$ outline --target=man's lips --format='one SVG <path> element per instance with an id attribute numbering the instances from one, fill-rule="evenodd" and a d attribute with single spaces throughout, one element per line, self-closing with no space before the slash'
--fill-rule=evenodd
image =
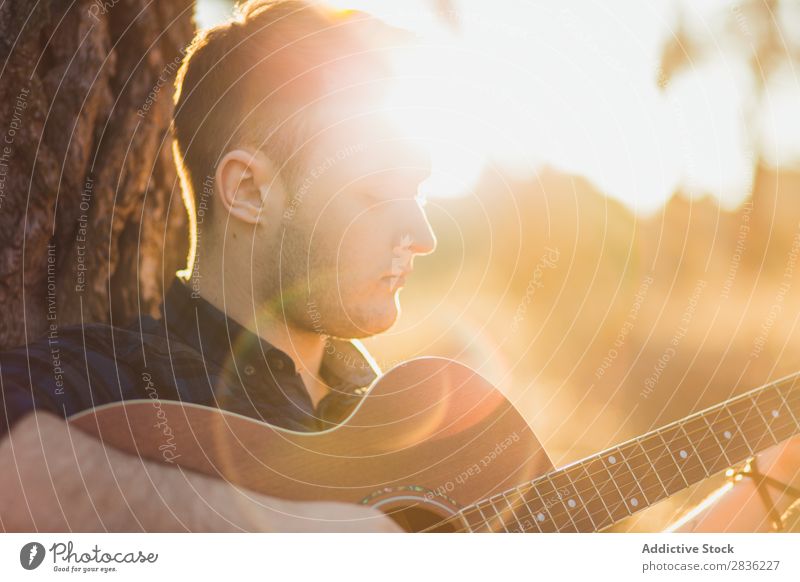
<path id="1" fill-rule="evenodd" d="M 396 289 L 405 286 L 406 281 L 407 277 L 411 274 L 412 270 L 404 270 L 402 271 L 398 271 L 397 273 L 384 276 L 381 280 L 387 281 L 392 289 Z"/>

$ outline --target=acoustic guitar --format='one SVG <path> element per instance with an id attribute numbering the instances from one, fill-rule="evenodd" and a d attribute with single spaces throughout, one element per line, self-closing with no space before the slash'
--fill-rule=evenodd
<path id="1" fill-rule="evenodd" d="M 70 417 L 71 424 L 126 452 L 211 475 L 266 495 L 295 500 L 331 500 L 365 504 L 379 508 L 409 531 L 476 532 L 597 532 L 800 432 L 800 399 L 797 386 L 800 376 L 789 376 L 556 470 L 527 423 L 510 402 L 476 371 L 448 359 L 428 357 L 402 363 L 379 378 L 345 422 L 324 432 L 304 433 L 287 430 L 219 409 L 172 401 L 136 400 L 101 406 Z"/>

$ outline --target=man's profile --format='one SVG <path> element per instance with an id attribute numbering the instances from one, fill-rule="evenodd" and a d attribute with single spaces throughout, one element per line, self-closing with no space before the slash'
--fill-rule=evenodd
<path id="1" fill-rule="evenodd" d="M 386 100 L 394 78 L 390 53 L 405 37 L 371 17 L 357 12 L 333 10 L 297 0 L 250 0 L 235 20 L 199 33 L 187 51 L 178 75 L 172 130 L 182 194 L 192 225 L 188 266 L 173 279 L 167 278 L 160 318 L 143 315 L 124 326 L 90 324 L 59 329 L 59 373 L 53 374 L 52 347 L 45 338 L 0 354 L 3 412 L 0 418 L 0 463 L 15 469 L 0 473 L 0 515 L 4 529 L 60 531 L 398 531 L 398 526 L 378 510 L 362 505 L 314 501 L 299 502 L 265 496 L 176 466 L 181 452 L 173 448 L 169 417 L 161 415 L 152 429 L 164 435 L 163 464 L 124 453 L 71 428 L 64 420 L 80 412 L 123 401 L 149 399 L 158 409 L 166 400 L 220 409 L 298 433 L 322 432 L 340 424 L 362 403 L 382 370 L 358 340 L 387 331 L 400 316 L 399 293 L 412 272 L 415 257 L 432 253 L 437 245 L 419 191 L 432 170 L 424 149 L 395 122 Z M 744 506 L 750 491 L 741 487 L 706 524 L 721 530 L 716 519 Z M 741 523 L 758 523 L 760 509 L 747 505 Z M 795 467 L 797 452 L 787 448 L 787 458 Z M 774 448 L 769 461 L 780 464 Z M 536 513 L 534 527 L 546 518 Z"/>
<path id="2" fill-rule="evenodd" d="M 57 386 L 50 370 L 46 340 L 2 354 L 4 402 L 3 434 L 13 430 L 13 449 L 4 448 L 22 472 L 2 488 L 20 495 L 6 495 L 2 518 L 7 529 L 212 529 L 395 529 L 378 511 L 335 504 L 294 504 L 233 493 L 231 486 L 112 452 L 109 458 L 100 444 L 67 430 L 61 418 L 102 404 L 135 398 L 173 400 L 219 407 L 293 430 L 312 431 L 328 428 L 348 415 L 380 370 L 356 339 L 386 331 L 399 316 L 398 294 L 411 270 L 413 257 L 431 252 L 436 245 L 417 190 L 430 171 L 427 157 L 387 119 L 383 99 L 390 76 L 386 48 L 375 42 L 376 21 L 360 13 L 332 11 L 294 1 L 253 1 L 242 7 L 240 18 L 197 35 L 179 71 L 173 129 L 184 198 L 194 224 L 189 267 L 167 287 L 160 320 L 144 316 L 124 329 L 94 324 L 61 330 L 60 346 L 64 371 Z M 12 502 L 23 497 L 19 483 L 40 483 L 43 492 L 26 490 L 27 497 L 43 499 L 38 508 Z M 179 499 L 188 479 L 196 497 Z M 36 477 L 41 470 L 54 475 L 53 486 Z M 43 456 L 29 459 L 28 450 L 46 450 Z M 80 494 L 67 506 L 62 496 Z"/>

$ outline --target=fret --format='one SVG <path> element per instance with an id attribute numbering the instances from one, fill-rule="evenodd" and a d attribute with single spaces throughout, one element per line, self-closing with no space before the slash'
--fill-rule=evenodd
<path id="1" fill-rule="evenodd" d="M 772 444 L 778 444 L 779 440 L 778 439 L 772 430 L 771 426 L 771 421 L 772 417 L 769 415 L 764 413 L 755 398 L 764 392 L 760 392 L 753 395 L 749 395 L 748 398 L 751 402 L 754 408 L 763 421 L 770 438 Z"/>
<path id="2" fill-rule="evenodd" d="M 631 515 L 641 503 L 642 497 L 642 493 L 622 453 L 617 447 L 613 449 L 608 449 L 608 454 L 603 457 L 607 470 L 619 492 L 623 503 L 629 515 Z M 630 480 L 623 478 L 627 475 L 633 478 Z"/>
<path id="3" fill-rule="evenodd" d="M 506 494 L 505 497 L 513 515 L 515 516 L 515 524 L 508 528 L 511 533 L 523 533 L 532 531 L 541 532 L 543 531 L 533 513 L 530 509 L 526 501 L 522 491 L 522 487 L 517 487 Z"/>
<path id="4" fill-rule="evenodd" d="M 685 422 L 681 422 L 679 425 L 681 431 L 689 446 L 694 454 L 696 459 L 701 465 L 703 469 L 704 473 L 704 477 L 708 477 L 711 473 L 708 468 L 702 457 L 698 452 L 698 448 L 687 430 Z M 685 451 L 681 451 L 681 455 L 682 457 Z"/>
<path id="5" fill-rule="evenodd" d="M 482 531 L 489 532 L 493 531 L 491 527 L 490 520 L 484 513 L 481 505 L 486 503 L 486 500 L 479 502 L 474 506 L 479 515 L 472 514 L 476 519 L 476 521 L 470 523 L 470 529 L 476 532 L 480 532 Z M 464 515 L 470 515 L 466 511 Z"/>
<path id="6" fill-rule="evenodd" d="M 485 532 L 497 532 L 498 521 L 496 513 L 494 513 L 494 508 L 489 500 L 484 500 L 478 507 L 481 515 L 485 521 Z"/>
<path id="7" fill-rule="evenodd" d="M 596 531 L 596 526 L 585 506 L 585 502 L 566 471 L 562 470 L 551 474 L 549 478 L 558 491 L 563 494 L 560 501 L 569 515 L 579 532 L 589 532 Z"/>
<path id="8" fill-rule="evenodd" d="M 489 498 L 493 506 L 500 517 L 503 530 L 507 533 L 520 531 L 524 531 L 524 527 L 513 507 L 507 493 L 501 493 Z"/>
<path id="9" fill-rule="evenodd" d="M 504 519 L 505 528 L 507 532 L 521 532 L 525 530 L 525 528 L 520 518 L 517 514 L 511 501 L 510 497 L 513 493 L 508 494 L 506 493 L 500 494 L 501 504 L 505 504 L 505 509 L 503 510 L 503 514 L 508 516 L 508 519 Z"/>
<path id="10" fill-rule="evenodd" d="M 795 431 L 800 431 L 800 424 L 789 403 L 779 388 L 777 391 L 784 405 L 786 410 L 793 420 L 795 425 Z M 798 392 L 792 389 L 795 387 L 793 386 L 788 389 L 788 396 L 791 397 L 791 394 Z"/>
<path id="11" fill-rule="evenodd" d="M 720 428 L 715 423 L 709 421 L 709 415 L 715 415 L 714 417 L 716 420 L 716 410 L 711 410 L 706 413 L 700 415 L 704 422 L 707 428 L 707 433 L 711 435 L 718 446 L 720 450 L 721 457 L 720 462 L 723 458 L 725 462 L 725 467 L 730 467 L 732 463 L 726 452 L 723 442 L 718 435 L 717 432 Z"/>
<path id="12" fill-rule="evenodd" d="M 546 503 L 532 483 L 519 488 L 520 496 L 529 514 L 535 522 L 540 531 L 544 533 L 553 533 L 558 531 L 557 524 L 550 514 Z"/>
<path id="13" fill-rule="evenodd" d="M 642 451 L 642 453 L 647 461 L 647 463 L 655 475 L 658 480 L 658 484 L 661 485 L 661 488 L 664 492 L 664 497 L 669 497 L 669 493 L 666 486 L 661 478 L 661 475 L 657 469 L 653 461 L 647 453 L 647 450 L 642 443 L 643 436 L 636 439 L 636 443 Z"/>
<path id="14" fill-rule="evenodd" d="M 461 520 L 466 528 L 467 532 L 471 533 L 475 533 L 476 530 L 474 530 L 467 515 L 467 511 L 472 511 L 473 507 L 470 506 L 463 509 L 455 515 L 461 518 Z"/>
<path id="15" fill-rule="evenodd" d="M 765 438 L 767 433 L 765 425 L 755 411 L 753 406 L 745 400 L 734 400 L 723 404 L 722 406 L 736 430 L 734 431 L 729 448 L 731 455 L 736 456 L 736 463 L 756 454 L 760 451 L 753 445 Z"/>
<path id="16" fill-rule="evenodd" d="M 611 455 L 617 458 L 615 465 L 619 467 L 613 475 L 622 494 L 628 510 L 631 514 L 645 507 L 650 503 L 635 474 L 629 462 L 628 458 L 633 451 L 627 450 L 623 451 L 621 447 L 617 447 L 611 451 L 616 451 L 616 455 Z M 630 480 L 625 479 L 626 475 L 630 476 Z M 627 467 L 627 474 L 623 467 L 623 466 Z M 614 472 L 613 467 L 610 471 Z"/>
<path id="17" fill-rule="evenodd" d="M 727 403 L 723 403 L 722 408 L 727 416 L 727 420 L 733 423 L 735 430 L 733 431 L 733 437 L 729 446 L 732 455 L 736 456 L 740 455 L 739 450 L 742 446 L 745 448 L 747 455 L 751 455 L 755 454 L 746 438 L 746 437 L 742 427 L 736 417 L 731 411 Z"/>
<path id="18" fill-rule="evenodd" d="M 732 464 L 726 453 L 724 445 L 715 432 L 719 429 L 715 425 L 709 422 L 708 415 L 713 414 L 713 410 L 699 415 L 705 426 L 705 431 L 702 438 L 705 440 L 709 434 L 711 436 L 719 451 L 710 463 L 705 463 L 711 467 L 712 473 L 720 471 L 731 466 Z M 712 450 L 713 448 L 710 443 L 708 446 Z"/>
<path id="19" fill-rule="evenodd" d="M 646 495 L 649 504 L 653 504 L 660 500 L 669 496 L 667 489 L 658 471 L 649 456 L 640 439 L 635 439 L 632 448 L 638 448 L 640 452 L 635 455 L 644 461 L 641 465 L 637 464 L 637 469 L 644 469 L 644 474 L 638 480 Z"/>
<path id="20" fill-rule="evenodd" d="M 769 428 L 777 443 L 781 442 L 793 435 L 796 431 L 796 425 L 782 397 L 778 391 L 774 389 L 769 391 L 760 392 L 755 395 L 754 400 L 761 413 L 765 418 L 768 424 Z"/>
<path id="21" fill-rule="evenodd" d="M 505 523 L 505 517 L 503 511 L 497 507 L 496 502 L 499 498 L 496 496 L 494 496 L 488 500 L 494 513 L 494 523 L 492 527 L 492 531 L 497 532 L 502 531 L 508 533 Z"/>
<path id="22" fill-rule="evenodd" d="M 640 442 L 651 461 L 656 472 L 661 478 L 668 496 L 672 495 L 683 489 L 690 484 L 686 479 L 681 468 L 673 457 L 672 453 L 669 446 L 665 440 L 661 431 L 656 431 L 650 436 L 646 436 Z"/>
<path id="23" fill-rule="evenodd" d="M 764 419 L 759 412 L 755 403 L 749 396 L 735 399 L 725 405 L 731 415 L 737 420 L 737 425 L 739 429 L 751 455 L 755 454 L 775 444 L 772 438 L 767 425 Z"/>
<path id="24" fill-rule="evenodd" d="M 661 430 L 662 436 L 667 443 L 673 459 L 680 468 L 681 474 L 689 485 L 696 483 L 707 477 L 709 474 L 695 447 L 683 428 L 681 423 Z"/>
<path id="25" fill-rule="evenodd" d="M 784 380 L 747 393 L 675 423 L 537 479 L 530 483 L 496 495 L 466 508 L 459 513 L 469 531 L 556 532 L 600 531 L 648 506 L 800 432 L 800 373 Z"/>
<path id="26" fill-rule="evenodd" d="M 586 481 L 588 486 L 593 492 L 593 497 L 588 503 L 592 506 L 596 506 L 598 500 L 604 511 L 604 513 L 600 511 L 598 506 L 597 511 L 593 511 L 599 530 L 600 531 L 613 524 L 617 521 L 609 507 L 605 496 L 602 491 L 598 488 L 589 471 L 589 464 L 585 461 L 578 465 L 582 473 L 579 482 Z"/>
<path id="27" fill-rule="evenodd" d="M 608 527 L 614 523 L 613 517 L 601 493 L 595 486 L 587 471 L 586 463 L 582 462 L 571 467 L 565 471 L 573 484 L 574 488 L 578 493 L 583 501 L 583 505 L 590 517 L 596 531 L 600 531 Z"/>
<path id="28" fill-rule="evenodd" d="M 573 517 L 572 513 L 567 505 L 567 499 L 571 493 L 571 489 L 559 478 L 560 472 L 549 473 L 543 476 L 545 480 L 553 490 L 554 494 L 550 497 L 552 511 L 550 512 L 562 516 L 566 516 L 569 523 L 578 532 L 582 531 Z M 573 531 L 565 529 L 567 527 L 565 522 L 565 526 L 560 527 L 561 531 Z M 553 479 L 559 480 L 558 485 Z"/>
<path id="29" fill-rule="evenodd" d="M 697 415 L 689 418 L 681 423 L 683 429 L 692 442 L 695 449 L 709 476 L 723 470 L 730 465 L 725 458 L 723 453 L 722 446 L 716 438 L 711 427 L 706 420 L 704 415 Z"/>
<path id="30" fill-rule="evenodd" d="M 631 515 L 626 504 L 622 493 L 608 467 L 616 464 L 616 457 L 613 464 L 609 462 L 607 454 L 603 453 L 603 456 L 595 456 L 583 463 L 586 472 L 603 500 L 613 524 Z"/>
<path id="31" fill-rule="evenodd" d="M 544 502 L 545 507 L 550 517 L 553 521 L 558 532 L 578 532 L 579 530 L 564 506 L 561 502 L 564 492 L 558 491 L 547 475 L 534 481 L 533 485 Z"/>
<path id="32" fill-rule="evenodd" d="M 495 495 L 488 499 L 489 504 L 494 514 L 494 523 L 491 530 L 497 532 L 502 531 L 508 533 L 508 530 L 506 526 L 506 522 L 508 518 L 508 509 L 501 493 L 500 495 Z"/>
<path id="33" fill-rule="evenodd" d="M 710 411 L 705 415 L 717 437 L 718 441 L 721 445 L 729 467 L 746 459 L 753 453 L 745 440 L 739 424 L 736 419 L 730 412 L 725 402 L 723 404 Z"/>

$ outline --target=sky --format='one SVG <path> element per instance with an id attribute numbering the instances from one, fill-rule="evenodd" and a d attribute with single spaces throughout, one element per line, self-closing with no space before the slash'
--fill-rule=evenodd
<path id="1" fill-rule="evenodd" d="M 426 0 L 333 0 L 334 6 L 363 10 L 420 35 L 420 49 L 403 54 L 401 62 L 409 83 L 404 96 L 402 83 L 397 93 L 403 103 L 414 98 L 418 106 L 405 112 L 404 124 L 419 124 L 431 137 L 435 174 L 427 186 L 429 197 L 468 195 L 487 164 L 521 177 L 532 176 L 545 165 L 582 176 L 638 214 L 655 212 L 677 189 L 692 197 L 712 195 L 726 208 L 735 208 L 749 195 L 757 151 L 770 165 L 797 166 L 800 161 L 800 73 L 797 62 L 786 61 L 765 79 L 763 92 L 749 62 L 760 22 L 735 0 L 561 0 L 557 1 L 505 0 L 500 4 L 483 0 L 454 0 L 437 3 Z M 660 64 L 664 45 L 674 38 L 682 23 L 701 49 L 666 86 Z M 775 17 L 785 36 L 777 41 L 800 44 L 800 3 L 784 2 Z M 217 0 L 198 0 L 199 25 L 208 26 L 228 17 L 228 8 Z M 451 20 L 433 12 L 437 4 L 453 11 Z"/>

